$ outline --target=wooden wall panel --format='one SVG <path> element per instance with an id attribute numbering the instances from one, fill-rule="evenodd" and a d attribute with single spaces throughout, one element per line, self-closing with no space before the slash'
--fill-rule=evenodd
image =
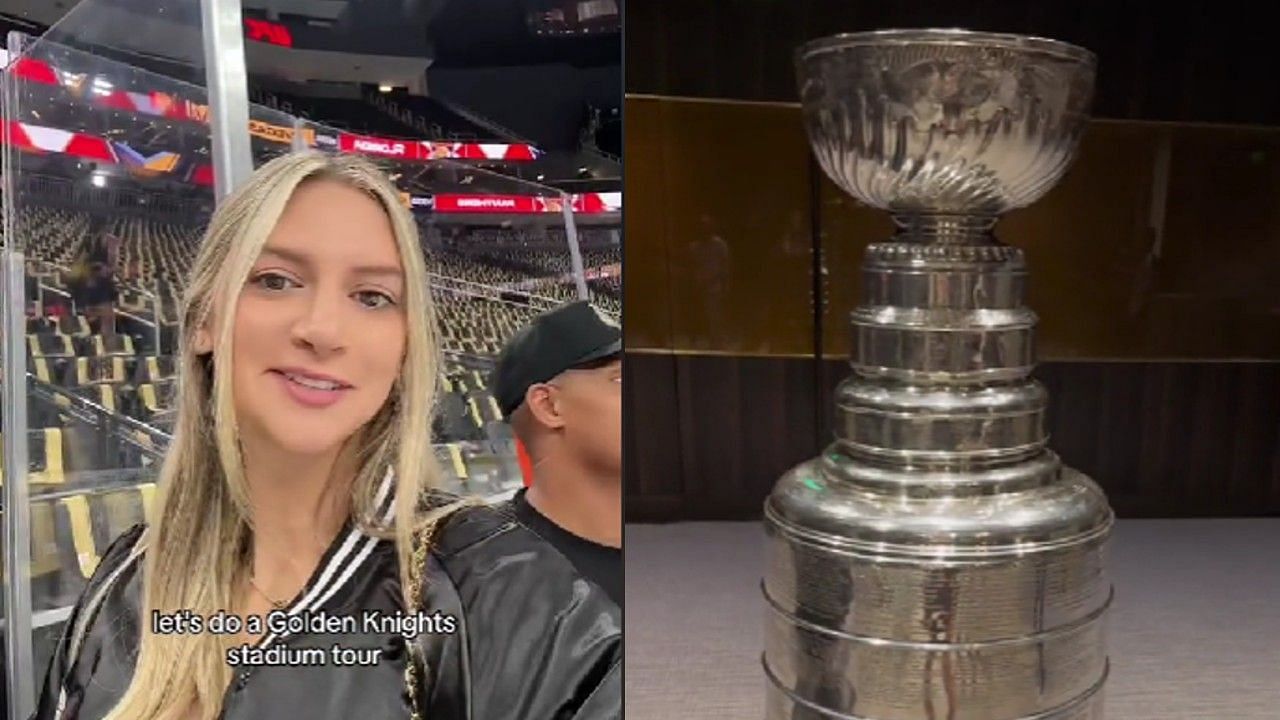
<path id="1" fill-rule="evenodd" d="M 1100 58 L 1094 115 L 1118 119 L 1239 123 L 1280 125 L 1280 94 L 1266 90 L 1274 84 L 1273 29 L 1266 6 L 1193 0 L 1175 7 L 1162 2 L 1081 2 L 1077 0 L 988 0 L 965 3 L 931 0 L 904 2 L 850 2 L 846 0 L 648 0 L 626 3 L 626 89 L 630 93 L 768 101 L 793 101 L 796 94 L 792 52 L 804 41 L 837 33 L 899 28 L 960 27 L 975 30 L 1031 34 L 1081 44 Z"/>
<path id="2" fill-rule="evenodd" d="M 625 213 L 624 294 L 626 342 L 629 348 L 758 355 L 810 356 L 814 353 L 809 162 L 804 133 L 795 109 L 781 105 L 666 101 L 632 97 L 627 101 L 626 164 L 627 209 Z"/>
<path id="3" fill-rule="evenodd" d="M 1280 505 L 1280 203 L 1280 94 L 1263 92 L 1273 74 L 1268 24 L 1230 4 L 1200 3 L 1173 13 L 1154 3 L 1021 2 L 868 4 L 823 0 L 735 2 L 657 0 L 627 4 L 625 329 L 628 351 L 626 471 L 630 520 L 757 518 L 761 502 L 781 471 L 814 454 L 830 437 L 830 394 L 848 371 L 848 313 L 858 301 L 861 250 L 891 232 L 885 214 L 858 206 L 823 177 L 812 162 L 795 100 L 792 52 L 804 40 L 839 32 L 899 27 L 953 26 L 1054 37 L 1084 45 L 1100 55 L 1095 114 L 1075 167 L 1046 198 L 1003 219 L 996 232 L 1026 251 L 1031 270 L 1028 303 L 1040 316 L 1038 377 L 1050 387 L 1053 446 L 1070 464 L 1096 477 L 1124 516 L 1278 515 Z M 1154 200 L 1164 167 L 1169 187 L 1162 213 Z"/>
<path id="4" fill-rule="evenodd" d="M 625 361 L 628 391 L 625 422 L 624 471 L 628 521 L 691 519 L 738 519 L 758 516 L 762 502 L 778 475 L 816 452 L 815 402 L 816 382 L 812 361 L 796 359 L 658 354 L 627 352 Z M 678 464 L 678 478 L 654 477 L 668 472 Z M 655 393 L 637 404 L 636 395 L 651 391 Z M 674 499 L 669 489 L 677 488 Z"/>
<path id="5" fill-rule="evenodd" d="M 635 497 L 652 511 L 661 515 L 678 514 L 686 499 L 682 461 L 683 450 L 677 421 L 678 403 L 675 356 L 670 354 L 628 353 L 624 359 L 623 401 L 625 410 L 623 421 L 623 450 L 628 495 Z"/>
<path id="6" fill-rule="evenodd" d="M 1025 250 L 1030 269 L 1027 302 L 1041 318 L 1037 339 L 1041 359 L 1209 360 L 1280 359 L 1280 204 L 1280 129 L 1095 121 L 1086 133 L 1077 162 L 1061 182 L 1036 204 L 1009 214 L 996 228 L 998 237 Z M 820 174 L 811 161 L 796 106 L 627 98 L 628 213 L 625 254 L 628 345 L 634 349 L 743 355 L 847 357 L 851 348 L 847 317 L 860 298 L 860 259 L 867 244 L 888 238 L 893 230 L 885 213 L 860 205 Z M 1167 177 L 1168 191 L 1163 205 L 1153 201 L 1156 176 Z M 814 294 L 816 245 L 820 291 Z"/>
<path id="7" fill-rule="evenodd" d="M 1280 516 L 1280 363 L 1056 362 L 1039 365 L 1035 374 L 1051 392 L 1047 421 L 1052 447 L 1067 464 L 1090 475 L 1103 487 L 1120 517 Z M 849 373 L 848 365 L 834 359 L 816 363 L 799 359 L 627 353 L 628 401 L 671 379 L 673 367 L 677 392 L 654 393 L 644 401 L 642 414 L 627 407 L 625 474 L 628 521 L 656 521 L 759 518 L 761 504 L 779 475 L 792 465 L 811 457 L 830 440 L 828 417 L 835 385 Z M 678 466 L 679 480 L 655 476 Z M 815 372 L 821 375 L 820 387 L 814 389 Z"/>

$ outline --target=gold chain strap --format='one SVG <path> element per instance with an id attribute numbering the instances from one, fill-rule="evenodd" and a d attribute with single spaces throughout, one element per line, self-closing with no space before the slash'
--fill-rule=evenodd
<path id="1" fill-rule="evenodd" d="M 410 606 L 407 611 L 411 613 L 421 610 L 422 569 L 426 562 L 430 544 L 427 538 L 415 533 L 413 540 L 413 550 L 411 554 L 411 565 L 409 569 L 410 586 L 408 590 L 408 598 Z M 410 701 L 410 720 L 422 720 L 420 699 L 418 695 L 419 682 L 418 671 L 419 663 L 425 660 L 417 657 L 418 645 L 412 640 L 406 640 L 406 655 L 405 682 Z"/>

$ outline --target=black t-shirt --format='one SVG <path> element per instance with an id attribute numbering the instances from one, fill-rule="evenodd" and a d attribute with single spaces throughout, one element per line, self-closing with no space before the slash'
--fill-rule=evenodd
<path id="1" fill-rule="evenodd" d="M 526 489 L 521 488 L 512 500 L 517 519 L 547 541 L 569 560 L 576 569 L 589 580 L 599 585 L 618 606 L 622 608 L 624 590 L 622 556 L 621 549 L 599 544 L 578 536 L 563 529 L 535 509 L 525 498 Z"/>

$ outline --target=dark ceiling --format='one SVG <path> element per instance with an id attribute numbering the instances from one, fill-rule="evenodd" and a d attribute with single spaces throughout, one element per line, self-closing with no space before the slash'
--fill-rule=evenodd
<path id="1" fill-rule="evenodd" d="M 444 68 L 523 66 L 566 64 L 578 67 L 621 66 L 622 40 L 620 32 L 573 36 L 538 36 L 530 27 L 529 14 L 546 6 L 549 0 L 362 0 L 350 4 L 328 33 L 322 32 L 324 49 L 343 51 L 341 36 L 360 47 L 345 47 L 348 52 L 376 53 L 377 42 L 371 48 L 369 35 L 377 35 L 383 48 L 388 45 L 387 29 L 393 27 L 405 32 L 420 32 L 425 18 L 428 45 L 434 66 Z M 73 0 L 61 0 L 62 10 L 43 5 L 39 19 L 28 16 L 23 3 L 0 0 L 0 18 L 6 16 L 22 24 L 31 23 L 28 32 L 41 33 L 47 26 L 42 22 L 61 15 L 76 4 Z M 92 0 L 96 2 L 134 7 L 145 4 L 148 0 Z M 300 40 L 316 32 L 305 27 L 298 30 Z M 246 16 L 260 16 L 261 12 L 245 10 Z M 305 23 L 303 18 L 290 15 L 289 20 Z M 170 4 L 176 0 L 156 0 Z"/>
<path id="2" fill-rule="evenodd" d="M 428 25 L 428 36 L 434 48 L 434 67 L 460 68 L 468 67 L 524 66 L 554 63 L 565 63 L 578 67 L 621 66 L 622 41 L 620 32 L 594 36 L 568 37 L 539 37 L 532 32 L 527 17 L 537 4 L 526 0 L 446 0 L 444 6 L 437 12 Z"/>

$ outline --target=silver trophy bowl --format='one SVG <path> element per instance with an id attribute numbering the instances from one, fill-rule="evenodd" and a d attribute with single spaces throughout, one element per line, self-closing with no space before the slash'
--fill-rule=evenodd
<path id="1" fill-rule="evenodd" d="M 1026 269 L 1021 251 L 995 240 L 992 229 L 1001 213 L 1037 200 L 1064 174 L 1074 155 L 1091 100 L 1095 59 L 1083 49 L 1044 39 L 949 30 L 856 33 L 814 41 L 797 52 L 801 99 L 813 149 L 824 171 L 850 195 L 893 214 L 898 234 L 868 247 L 863 266 L 863 295 L 852 316 L 854 373 L 836 390 L 836 439 L 822 455 L 784 474 L 765 504 L 767 717 L 771 720 L 1100 720 L 1106 675 L 1105 622 L 1113 593 L 1104 569 L 1113 513 L 1096 483 L 1068 467 L 1049 449 L 1044 425 L 1048 394 L 1032 377 L 1036 315 L 1023 305 Z"/>
<path id="2" fill-rule="evenodd" d="M 1020 36 L 950 30 L 908 30 L 840 35 L 811 42 L 797 50 L 796 63 L 807 131 L 819 165 L 844 191 L 868 204 L 898 214 L 959 214 L 991 217 L 1035 201 L 1059 180 L 1074 156 L 1092 98 L 1096 60 L 1090 51 L 1055 41 Z"/>

